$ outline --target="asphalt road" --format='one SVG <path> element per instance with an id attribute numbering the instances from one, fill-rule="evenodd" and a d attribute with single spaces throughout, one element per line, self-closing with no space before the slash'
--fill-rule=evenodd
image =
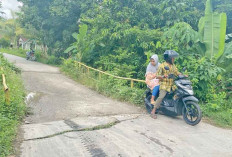
<path id="1" fill-rule="evenodd" d="M 173 118 L 161 115 L 155 120 L 149 117 L 142 109 L 130 104 L 116 101 L 101 95 L 73 81 L 60 73 L 58 68 L 26 60 L 12 55 L 4 54 L 7 59 L 12 62 L 18 67 L 22 69 L 22 76 L 26 89 L 28 92 L 27 103 L 31 110 L 32 114 L 28 116 L 25 120 L 27 124 L 22 125 L 22 134 L 20 148 L 20 153 L 16 156 L 27 157 L 101 157 L 107 156 L 118 157 L 232 157 L 232 130 L 221 129 L 203 122 L 194 127 L 186 124 L 181 117 Z"/>

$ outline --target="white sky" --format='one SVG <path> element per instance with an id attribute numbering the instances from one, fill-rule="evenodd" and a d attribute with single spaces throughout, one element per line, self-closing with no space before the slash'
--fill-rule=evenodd
<path id="1" fill-rule="evenodd" d="M 5 13 L 4 17 L 7 18 L 11 18 L 11 11 L 9 10 L 18 11 L 19 11 L 19 8 L 17 8 L 23 4 L 20 3 L 16 0 L 0 0 L 2 3 L 2 8 L 1 10 Z"/>

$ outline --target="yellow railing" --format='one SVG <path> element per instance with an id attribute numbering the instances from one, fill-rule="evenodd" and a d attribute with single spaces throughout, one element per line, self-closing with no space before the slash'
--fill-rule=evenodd
<path id="1" fill-rule="evenodd" d="M 140 82 L 145 83 L 145 81 L 143 80 L 128 78 L 116 76 L 105 72 L 94 68 L 88 66 L 80 62 L 76 61 L 75 62 L 75 63 L 79 68 L 84 67 L 85 67 L 88 75 L 89 75 L 91 69 L 92 70 L 98 72 L 98 75 L 99 79 L 100 79 L 102 75 L 107 75 L 117 79 L 126 80 L 130 81 L 131 88 L 135 87 L 134 86 L 134 82 Z"/>
<path id="2" fill-rule="evenodd" d="M 3 89 L 5 93 L 5 100 L 6 104 L 9 104 L 10 100 L 9 95 L 9 89 L 6 83 L 6 81 L 5 74 L 2 74 L 2 79 Z M 3 71 L 3 68 L 0 69 Z"/>

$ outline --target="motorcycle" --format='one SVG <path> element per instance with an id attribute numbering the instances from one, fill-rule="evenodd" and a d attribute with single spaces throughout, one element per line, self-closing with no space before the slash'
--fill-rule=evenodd
<path id="1" fill-rule="evenodd" d="M 202 113 L 199 105 L 198 104 L 199 101 L 194 95 L 193 89 L 191 85 L 192 84 L 190 80 L 188 80 L 186 76 L 180 74 L 177 78 L 174 74 L 170 74 L 167 78 L 175 79 L 175 83 L 177 87 L 176 91 L 167 93 L 163 100 L 159 109 L 157 109 L 156 113 L 162 112 L 162 113 L 166 115 L 175 117 L 176 116 L 180 116 L 182 115 L 186 123 L 193 126 L 196 125 L 200 122 L 202 117 Z M 151 112 L 154 107 L 150 102 L 152 94 L 150 89 L 149 89 L 144 93 L 146 94 L 145 101 L 145 105 L 148 113 L 152 113 Z M 169 67 L 165 67 L 165 70 L 169 70 Z"/>
<path id="2" fill-rule="evenodd" d="M 28 60 L 35 61 L 36 59 L 35 55 L 35 51 L 31 50 L 33 51 L 30 51 L 26 52 L 26 59 Z"/>

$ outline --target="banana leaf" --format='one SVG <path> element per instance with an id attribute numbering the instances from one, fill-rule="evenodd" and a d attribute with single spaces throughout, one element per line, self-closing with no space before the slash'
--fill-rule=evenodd
<path id="1" fill-rule="evenodd" d="M 206 48 L 206 56 L 212 60 L 215 56 L 216 61 L 223 53 L 224 51 L 225 38 L 226 34 L 226 24 L 227 18 L 225 13 L 215 13 L 213 12 L 211 0 L 207 0 L 206 5 L 205 15 L 204 22 L 205 22 L 204 29 L 204 36 L 203 40 L 205 44 Z"/>
<path id="2" fill-rule="evenodd" d="M 232 53 L 232 42 L 228 42 L 230 43 L 226 43 L 225 47 L 225 51 L 221 57 L 219 58 L 218 62 L 221 67 L 225 68 L 227 72 L 230 71 L 232 71 L 232 57 L 231 59 Z"/>

